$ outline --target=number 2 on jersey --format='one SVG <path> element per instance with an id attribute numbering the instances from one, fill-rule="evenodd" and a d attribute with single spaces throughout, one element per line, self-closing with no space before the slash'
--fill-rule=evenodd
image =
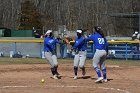
<path id="1" fill-rule="evenodd" d="M 105 43 L 104 38 L 98 38 L 99 45 L 100 44 L 104 44 Z"/>

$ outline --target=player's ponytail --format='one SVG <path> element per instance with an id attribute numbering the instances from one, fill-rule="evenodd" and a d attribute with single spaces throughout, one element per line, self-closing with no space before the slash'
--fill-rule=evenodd
<path id="1" fill-rule="evenodd" d="M 105 37 L 103 31 L 101 30 L 100 29 L 99 34 L 104 38 Z"/>
<path id="2" fill-rule="evenodd" d="M 100 34 L 103 38 L 105 37 L 103 31 L 102 32 L 101 27 L 97 26 L 94 27 L 94 28 L 96 32 Z"/>

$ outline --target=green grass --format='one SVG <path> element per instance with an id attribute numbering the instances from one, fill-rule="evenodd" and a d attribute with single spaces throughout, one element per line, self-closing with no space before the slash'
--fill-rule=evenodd
<path id="1" fill-rule="evenodd" d="M 140 66 L 140 60 L 127 60 L 113 59 L 107 59 L 106 62 L 106 64 L 113 65 L 126 66 Z M 91 58 L 90 60 L 87 60 L 87 62 L 92 63 L 92 62 Z"/>
<path id="2" fill-rule="evenodd" d="M 132 66 L 140 66 L 140 60 L 115 60 L 117 59 L 113 60 L 114 59 L 110 60 L 106 60 L 107 64 L 114 65 L 127 66 L 125 65 Z"/>
<path id="3" fill-rule="evenodd" d="M 30 64 L 41 63 L 45 63 L 47 61 L 45 59 L 35 58 L 7 58 L 3 57 L 5 58 L 0 58 L 0 64 Z"/>
<path id="4" fill-rule="evenodd" d="M 1 57 L 0 60 L 0 64 L 45 64 L 46 63 L 46 59 L 34 58 L 13 58 L 5 57 Z M 140 60 L 120 60 L 112 59 L 110 60 L 106 60 L 106 63 L 112 65 L 123 65 L 136 66 L 140 66 Z M 58 59 L 58 61 L 60 64 L 73 63 L 73 59 Z M 86 63 L 92 63 L 92 59 L 88 59 L 87 58 Z"/>

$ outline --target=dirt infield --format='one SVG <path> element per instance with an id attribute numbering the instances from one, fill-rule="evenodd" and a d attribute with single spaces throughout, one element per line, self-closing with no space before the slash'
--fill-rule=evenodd
<path id="1" fill-rule="evenodd" d="M 140 93 L 140 69 L 139 67 L 129 66 L 125 66 L 107 65 L 107 72 L 109 80 L 109 82 L 105 83 L 98 84 L 94 83 L 95 79 L 97 77 L 95 73 L 90 64 L 87 64 L 86 67 L 87 74 L 86 79 L 79 78 L 78 80 L 73 80 L 73 69 L 72 64 L 68 63 L 70 64 L 60 64 L 59 67 L 59 71 L 62 75 L 61 79 L 57 80 L 50 79 L 51 75 L 49 67 L 51 67 L 47 64 L 24 64 L 16 65 L 18 64 L 6 65 L 0 65 L 0 93 Z M 45 79 L 45 83 L 41 83 L 40 81 L 43 77 Z M 78 75 L 81 76 L 81 70 L 79 70 Z M 92 76 L 92 80 L 91 78 L 90 76 Z"/>

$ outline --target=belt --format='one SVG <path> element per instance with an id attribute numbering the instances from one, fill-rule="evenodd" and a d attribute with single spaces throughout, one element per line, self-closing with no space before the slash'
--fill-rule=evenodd
<path id="1" fill-rule="evenodd" d="M 82 51 L 87 51 L 85 50 L 79 50 Z"/>
<path id="2" fill-rule="evenodd" d="M 104 49 L 95 49 L 98 50 L 106 50 Z"/>
<path id="3" fill-rule="evenodd" d="M 46 50 L 46 52 L 50 52 L 52 51 Z"/>

